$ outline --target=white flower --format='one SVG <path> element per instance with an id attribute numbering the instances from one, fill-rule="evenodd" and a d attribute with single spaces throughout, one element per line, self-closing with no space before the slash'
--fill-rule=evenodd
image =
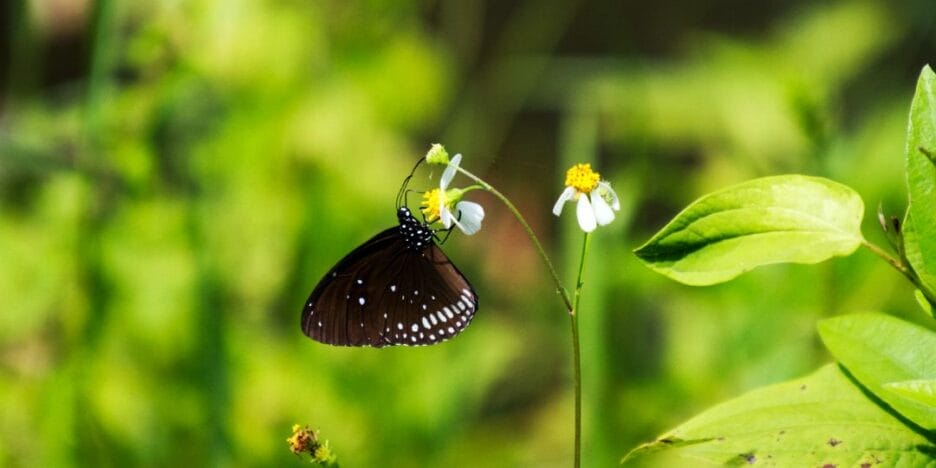
<path id="1" fill-rule="evenodd" d="M 597 226 L 610 224 L 615 218 L 614 211 L 620 211 L 620 205 L 618 197 L 608 182 L 600 180 L 600 175 L 592 170 L 589 164 L 578 164 L 567 170 L 565 183 L 566 187 L 560 195 L 553 208 L 553 212 L 556 216 L 560 215 L 566 202 L 576 200 L 577 204 L 576 214 L 580 226 L 584 232 L 592 232 Z"/>
<path id="2" fill-rule="evenodd" d="M 477 203 L 461 200 L 465 190 L 448 188 L 455 175 L 462 157 L 460 153 L 451 158 L 441 177 L 439 188 L 426 193 L 423 202 L 423 211 L 430 221 L 438 218 L 446 229 L 450 229 L 453 224 L 467 235 L 472 235 L 479 231 L 485 214 L 482 206 Z"/>

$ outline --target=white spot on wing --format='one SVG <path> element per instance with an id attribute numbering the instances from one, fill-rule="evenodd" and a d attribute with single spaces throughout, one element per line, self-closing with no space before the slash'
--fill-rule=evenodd
<path id="1" fill-rule="evenodd" d="M 423 317 L 422 320 L 422 324 L 425 329 L 430 329 L 431 327 L 429 320 L 425 317 Z"/>
<path id="2" fill-rule="evenodd" d="M 365 303 L 365 298 L 363 297 L 359 297 L 358 299 L 358 303 L 363 306 Z"/>

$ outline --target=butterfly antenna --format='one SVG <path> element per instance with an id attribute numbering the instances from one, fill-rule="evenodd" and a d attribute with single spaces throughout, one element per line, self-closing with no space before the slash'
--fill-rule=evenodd
<path id="1" fill-rule="evenodd" d="M 408 183 L 415 173 L 420 164 L 425 161 L 425 157 L 421 157 L 416 163 L 413 168 L 409 174 L 404 180 L 396 198 L 396 208 L 399 208 L 403 206 L 401 203 L 403 202 L 407 191 L 407 187 Z"/>

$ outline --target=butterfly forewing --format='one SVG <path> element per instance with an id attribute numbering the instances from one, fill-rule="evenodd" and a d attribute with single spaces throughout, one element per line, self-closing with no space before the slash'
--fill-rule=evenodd
<path id="1" fill-rule="evenodd" d="M 311 294 L 304 307 L 302 317 L 302 328 L 306 335 L 318 341 L 329 344 L 364 345 L 361 331 L 349 329 L 349 315 L 360 315 L 360 309 L 367 305 L 368 285 L 362 282 L 365 278 L 373 275 L 373 267 L 385 262 L 382 258 L 389 252 L 394 252 L 397 244 L 401 244 L 396 228 L 390 228 L 378 234 L 348 254 L 326 273 Z M 365 304 L 359 304 L 360 298 L 364 298 Z"/>
<path id="2" fill-rule="evenodd" d="M 428 226 L 419 223 L 404 209 L 400 209 L 400 226 L 385 230 L 351 252 L 329 271 L 312 292 L 303 309 L 302 329 L 310 338 L 327 344 L 349 346 L 426 345 L 443 341 L 461 332 L 470 322 L 478 308 L 477 296 L 468 281 L 432 240 Z"/>

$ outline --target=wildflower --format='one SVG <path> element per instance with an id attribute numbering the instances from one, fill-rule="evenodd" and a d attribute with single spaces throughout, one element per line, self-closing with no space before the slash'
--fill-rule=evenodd
<path id="1" fill-rule="evenodd" d="M 485 214 L 482 206 L 477 203 L 461 200 L 466 190 L 454 188 L 448 189 L 449 185 L 454 177 L 462 157 L 461 154 L 456 154 L 448 163 L 447 167 L 441 176 L 439 188 L 428 191 L 424 194 L 421 209 L 429 222 L 440 221 L 446 229 L 450 229 L 453 224 L 467 235 L 472 235 L 479 231 Z"/>
<path id="2" fill-rule="evenodd" d="M 576 164 L 567 171 L 565 183 L 566 188 L 560 195 L 552 211 L 557 217 L 561 214 L 564 204 L 569 201 L 577 201 L 577 218 L 582 231 L 591 232 L 599 225 L 606 225 L 614 221 L 614 212 L 620 209 L 619 199 L 608 182 L 600 180 L 600 174 L 592 170 L 590 164 Z"/>
<path id="3" fill-rule="evenodd" d="M 336 457 L 332 454 L 327 440 L 324 442 L 320 442 L 318 436 L 318 431 L 313 431 L 307 426 L 303 427 L 298 424 L 293 424 L 292 429 L 293 435 L 287 439 L 290 449 L 296 455 L 307 453 L 312 456 L 312 461 L 319 464 L 328 466 L 334 462 Z"/>

